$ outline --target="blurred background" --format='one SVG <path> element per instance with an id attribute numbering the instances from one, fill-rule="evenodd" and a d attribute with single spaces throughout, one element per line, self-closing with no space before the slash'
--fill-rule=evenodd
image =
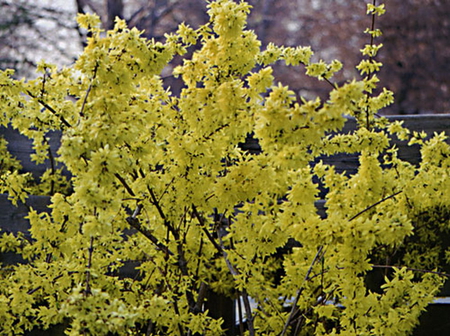
<path id="1" fill-rule="evenodd" d="M 77 13 L 98 13 L 106 30 L 112 27 L 116 16 L 125 19 L 129 25 L 145 31 L 146 37 L 164 41 L 164 33 L 176 31 L 178 23 L 184 22 L 196 28 L 208 20 L 205 0 L 56 0 L 51 1 L 35 0 L 0 0 L 0 69 L 16 68 L 16 77 L 33 76 L 35 67 L 40 58 L 62 66 L 72 64 L 83 48 L 87 32 L 78 29 L 74 19 Z M 376 42 L 385 44 L 376 58 L 385 64 L 379 74 L 382 85 L 394 91 L 396 104 L 383 110 L 381 114 L 405 114 L 450 113 L 450 0 L 388 0 L 386 4 L 387 13 L 376 22 L 376 26 L 382 30 L 383 36 Z M 334 80 L 339 83 L 360 77 L 354 66 L 362 59 L 359 50 L 370 41 L 370 37 L 362 32 L 371 25 L 371 18 L 366 15 L 366 0 L 248 0 L 253 7 L 248 28 L 255 31 L 262 43 L 262 49 L 270 42 L 284 46 L 310 45 L 315 52 L 314 60 L 330 61 L 336 58 L 344 63 L 344 68 Z M 330 88 L 328 84 L 306 76 L 302 68 L 287 67 L 282 62 L 274 66 L 277 81 L 287 84 L 298 95 L 306 98 L 325 97 Z M 165 80 L 175 93 L 180 89 L 181 84 L 170 76 Z M 164 72 L 170 74 L 170 67 Z"/>

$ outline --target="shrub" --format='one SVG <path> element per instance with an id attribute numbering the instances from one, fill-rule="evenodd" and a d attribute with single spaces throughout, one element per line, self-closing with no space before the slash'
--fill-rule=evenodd
<path id="1" fill-rule="evenodd" d="M 220 0 L 208 4 L 210 21 L 196 30 L 183 24 L 162 43 L 140 38 L 140 32 L 117 19 L 114 30 L 103 32 L 99 27 L 99 19 L 93 15 L 80 15 L 77 22 L 91 33 L 85 50 L 73 66 L 61 69 L 44 62 L 37 69 L 41 75 L 35 80 L 13 80 L 11 71 L 0 72 L 2 122 L 34 140 L 36 163 L 48 158 L 48 131 L 59 130 L 63 136 L 56 158 L 70 173 L 69 188 L 64 188 L 64 179 L 55 171 L 49 171 L 41 181 L 48 186 L 36 189 L 51 196 L 50 212 L 29 211 L 30 237 L 4 234 L 1 240 L 2 250 L 20 253 L 28 263 L 2 267 L 0 293 L 0 324 L 3 335 L 16 335 L 37 326 L 43 329 L 62 323 L 68 335 L 144 334 L 183 335 L 222 335 L 222 319 L 213 318 L 204 305 L 209 290 L 234 298 L 243 306 L 247 333 L 270 335 L 402 335 L 410 332 L 444 280 L 436 270 L 440 263 L 422 248 L 438 228 L 418 224 L 424 213 L 449 211 L 448 186 L 449 149 L 442 134 L 426 140 L 425 135 L 414 133 L 377 115 L 378 111 L 392 102 L 392 92 L 377 87 L 377 72 L 382 65 L 374 59 L 380 46 L 373 43 L 380 32 L 373 26 L 366 31 L 371 41 L 362 51 L 364 58 L 358 67 L 363 78 L 338 85 L 331 78 L 341 68 L 341 62 L 314 61 L 310 47 L 282 47 L 271 44 L 263 51 L 254 33 L 245 29 L 249 4 Z M 275 85 L 270 64 L 279 61 L 304 68 L 306 74 L 331 83 L 328 101 L 297 99 L 294 93 L 280 83 Z M 2 190 L 9 192 L 12 201 L 25 200 L 30 191 L 29 181 L 13 167 L 2 175 Z M 360 167 L 355 175 L 340 174 L 319 158 L 338 153 L 360 153 Z M 398 158 L 396 148 L 389 145 L 392 136 L 421 145 L 422 163 L 416 167 Z M 171 72 L 185 84 L 179 96 L 171 93 L 159 75 L 177 54 L 184 57 L 184 63 Z M 367 277 L 375 267 L 384 267 L 387 271 L 381 287 L 369 288 Z M 254 156 L 239 147 L 250 133 L 259 141 L 262 152 Z M 326 191 L 326 218 L 319 216 L 316 205 L 321 187 Z M 348 115 L 358 119 L 358 130 L 339 135 Z M 412 271 L 416 252 L 423 249 L 425 273 Z M 135 278 L 123 276 L 121 269 L 131 262 L 137 262 Z M 384 13 L 383 5 L 368 4 L 368 14 L 374 17 Z M 407 242 L 415 237 L 414 226 L 420 226 L 419 247 L 408 248 Z M 395 255 L 395 264 L 379 265 L 379 260 Z M 438 227 L 447 231 L 449 223 L 440 220 Z M 188 57 L 188 51 L 195 45 L 200 47 Z"/>

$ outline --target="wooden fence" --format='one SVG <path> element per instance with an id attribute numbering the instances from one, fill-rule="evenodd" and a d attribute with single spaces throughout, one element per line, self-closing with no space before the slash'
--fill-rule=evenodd
<path id="1" fill-rule="evenodd" d="M 4 232 L 27 232 L 29 225 L 26 217 L 30 206 L 39 211 L 46 211 L 49 203 L 49 197 L 43 196 L 31 196 L 27 199 L 26 204 L 19 204 L 16 208 L 7 199 L 7 195 L 0 193 L 0 229 Z M 450 321 L 446 318 L 450 313 L 450 301 L 441 300 L 442 304 L 437 303 L 429 306 L 428 313 L 423 314 L 420 326 L 413 335 L 418 336 L 434 334 L 439 335 L 450 334 Z M 29 159 L 32 152 L 31 141 L 12 130 L 5 128 L 0 128 L 0 134 L 8 140 L 10 153 L 21 161 L 24 170 L 40 176 L 51 163 L 47 162 L 41 165 L 36 165 Z M 415 115 L 413 116 L 389 116 L 389 120 L 403 120 L 405 126 L 414 131 L 424 131 L 430 134 L 444 132 L 450 137 L 450 115 Z M 358 154 L 352 155 L 339 155 L 323 158 L 326 163 L 335 165 L 337 172 L 345 171 L 351 174 L 357 171 L 358 165 Z M 399 149 L 399 157 L 416 165 L 420 160 L 419 146 L 407 146 L 406 142 L 393 141 Z M 219 307 L 210 307 L 210 309 L 229 315 L 225 318 L 230 326 L 233 322 L 233 312 L 234 306 L 232 302 L 217 298 L 217 300 L 223 300 Z M 258 144 L 254 139 L 249 139 L 241 147 L 256 154 L 260 149 Z M 10 253 L 5 253 L 0 256 L 2 263 L 13 263 L 20 262 L 20 257 Z M 57 150 L 60 139 L 58 133 L 52 133 L 50 139 L 50 145 L 53 152 Z M 356 127 L 354 119 L 349 119 L 342 132 L 347 133 Z M 33 332 L 27 335 L 62 335 L 59 330 L 49 333 Z M 318 202 L 318 211 L 324 216 L 324 202 Z M 440 296 L 450 296 L 450 289 L 446 286 Z M 231 329 L 231 335 L 235 333 Z"/>

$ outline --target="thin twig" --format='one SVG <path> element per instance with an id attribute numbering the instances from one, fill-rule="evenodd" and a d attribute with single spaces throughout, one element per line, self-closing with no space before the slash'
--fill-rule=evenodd
<path id="1" fill-rule="evenodd" d="M 158 200 L 158 203 L 160 203 L 163 197 L 167 192 L 168 188 L 171 186 L 175 179 L 175 176 L 167 185 L 164 190 L 161 194 Z"/>
<path id="2" fill-rule="evenodd" d="M 84 98 L 82 104 L 80 111 L 80 117 L 84 117 L 84 109 L 87 102 L 88 97 L 92 88 L 92 84 L 95 78 L 96 78 L 97 72 L 99 65 L 98 61 L 95 66 L 93 75 L 91 81 L 87 90 Z"/>
<path id="3" fill-rule="evenodd" d="M 371 31 L 373 32 L 375 28 L 375 23 L 376 15 L 375 10 L 372 14 Z M 372 47 L 374 43 L 374 36 L 372 32 L 371 36 L 370 45 Z M 373 57 L 371 53 L 369 56 L 369 60 L 372 61 L 373 59 Z M 376 5 L 376 0 L 373 0 L 373 3 L 372 3 L 375 8 Z"/>
<path id="4" fill-rule="evenodd" d="M 129 224 L 131 226 L 141 233 L 147 238 L 161 250 L 170 255 L 174 255 L 174 253 L 170 251 L 168 247 L 161 243 L 152 233 L 152 232 L 143 226 L 141 224 L 137 217 L 143 207 L 142 204 L 138 204 L 138 205 L 132 216 L 131 216 L 125 219 Z"/>
<path id="5" fill-rule="evenodd" d="M 294 335 L 298 335 L 300 332 L 300 328 L 303 323 L 305 320 L 307 315 L 311 313 L 316 306 L 322 305 L 331 297 L 331 293 L 329 293 L 325 295 L 323 295 L 323 291 L 322 290 L 321 295 L 321 296 L 317 302 L 313 304 L 309 307 L 305 313 L 298 317 Z"/>
<path id="6" fill-rule="evenodd" d="M 31 93 L 31 91 L 27 90 L 27 94 L 32 98 L 37 100 L 41 105 L 47 109 L 53 114 L 59 118 L 62 123 L 66 126 L 70 128 L 72 127 L 70 123 L 67 122 L 63 116 L 59 115 L 58 114 L 55 110 L 44 101 L 42 99 L 38 98 Z"/>
<path id="7" fill-rule="evenodd" d="M 189 278 L 190 277 L 188 267 L 188 263 L 186 259 L 182 241 L 177 241 L 178 265 L 182 275 L 187 278 Z M 191 288 L 187 288 L 185 292 L 186 297 L 189 307 L 190 311 L 193 311 L 196 305 L 196 303 L 193 296 Z"/>
<path id="8" fill-rule="evenodd" d="M 433 274 L 450 278 L 450 274 L 436 271 L 431 271 L 427 270 L 419 269 L 414 268 L 406 267 L 407 270 L 411 271 L 424 273 Z M 372 268 L 381 268 L 390 269 L 399 268 L 403 268 L 403 266 L 399 266 L 383 265 L 372 265 Z"/>
<path id="9" fill-rule="evenodd" d="M 163 220 L 166 220 L 166 217 L 160 205 L 160 203 L 158 199 L 157 199 L 155 194 L 153 190 L 149 187 L 148 186 L 148 190 L 150 194 L 152 200 L 152 204 L 156 207 L 158 212 Z"/>
<path id="10" fill-rule="evenodd" d="M 246 319 L 249 333 L 250 336 L 255 336 L 254 322 L 253 324 L 254 318 L 252 312 L 248 294 L 244 288 L 239 294 L 243 301 L 246 315 Z M 228 255 L 223 244 L 220 233 L 218 233 L 219 244 L 222 251 L 222 255 L 226 263 L 227 267 L 234 278 L 238 277 L 241 273 L 233 266 L 228 257 Z"/>
<path id="11" fill-rule="evenodd" d="M 401 193 L 402 193 L 402 191 L 398 191 L 398 192 L 386 197 L 379 201 L 364 209 L 349 219 L 349 222 L 355 219 L 364 213 L 375 207 L 381 203 L 392 198 Z"/>
<path id="12" fill-rule="evenodd" d="M 203 251 L 203 242 L 204 244 L 203 236 L 200 237 L 200 241 L 199 248 L 197 254 L 197 263 L 195 273 L 195 279 L 198 279 L 199 277 L 199 273 L 202 262 L 202 258 L 201 258 Z"/>
<path id="13" fill-rule="evenodd" d="M 309 277 L 311 273 L 316 262 L 322 258 L 325 252 L 324 251 L 324 247 L 320 246 L 307 271 L 302 283 L 300 287 L 297 291 L 288 319 L 287 319 L 282 332 L 280 336 L 284 336 L 286 333 L 289 326 L 293 320 L 294 317 L 297 311 L 297 306 L 300 296 L 303 291 L 304 287 L 304 283 L 309 280 Z"/>
<path id="14" fill-rule="evenodd" d="M 92 266 L 93 245 L 94 238 L 95 237 L 91 236 L 90 243 L 90 245 L 88 249 L 88 262 L 86 272 L 86 285 L 85 289 L 84 296 L 87 296 L 92 293 L 91 292 L 90 282 L 91 276 L 91 272 L 90 270 Z"/>
<path id="15" fill-rule="evenodd" d="M 370 123 L 368 107 L 366 107 L 366 127 L 369 131 L 370 129 Z M 372 32 L 374 31 L 375 27 L 375 21 L 376 15 L 375 10 L 372 14 L 371 31 Z M 371 32 L 370 47 L 373 47 L 374 41 L 374 36 Z M 369 62 L 372 62 L 373 60 L 372 52 L 369 56 Z M 369 98 L 369 92 L 367 92 L 366 95 L 366 99 L 368 102 Z M 369 79 L 372 79 L 374 75 L 373 73 L 369 75 Z M 373 6 L 377 5 L 376 4 L 376 0 L 373 0 Z"/>
<path id="16" fill-rule="evenodd" d="M 42 288 L 42 286 L 38 286 L 32 289 L 27 292 L 28 295 L 31 295 L 37 291 Z"/>
<path id="17" fill-rule="evenodd" d="M 170 221 L 168 221 L 166 216 L 160 203 L 153 190 L 153 189 L 148 186 L 147 187 L 147 188 L 150 194 L 151 199 L 151 203 L 155 206 L 161 218 L 164 222 L 164 224 L 172 234 L 177 242 L 180 241 L 180 237 L 179 230 L 178 230 L 174 227 Z"/>
<path id="18" fill-rule="evenodd" d="M 50 144 L 47 138 L 44 137 L 44 140 L 48 147 L 48 155 L 50 163 L 51 171 L 51 175 L 54 176 L 55 176 L 56 170 L 55 165 L 55 161 L 51 148 Z M 50 195 L 53 195 L 55 186 L 54 178 L 51 181 Z"/>
<path id="19" fill-rule="evenodd" d="M 204 219 L 198 212 L 195 206 L 196 205 L 192 205 L 192 208 L 194 216 L 196 217 L 202 227 L 203 232 L 205 233 L 207 237 L 217 250 L 220 254 L 221 253 L 223 252 L 222 248 L 217 242 L 211 234 L 206 227 Z"/>
<path id="20" fill-rule="evenodd" d="M 336 89 L 337 88 L 336 84 L 334 84 L 328 79 L 324 77 L 323 78 L 325 81 L 326 82 L 334 88 L 332 89 Z"/>
<path id="21" fill-rule="evenodd" d="M 175 239 L 177 246 L 178 261 L 177 263 L 182 275 L 185 277 L 189 277 L 188 261 L 185 256 L 185 253 L 183 241 L 180 238 L 179 230 L 177 230 L 167 218 L 159 201 L 154 192 L 151 188 L 147 186 L 151 199 L 151 203 L 156 207 L 159 214 L 165 225 Z M 191 289 L 188 288 L 185 293 L 188 303 L 190 310 L 194 309 L 196 304 Z"/>
<path id="22" fill-rule="evenodd" d="M 135 194 L 131 188 L 127 183 L 123 177 L 120 174 L 116 173 L 114 175 L 121 183 L 127 191 L 131 196 L 135 197 Z"/>
<path id="23" fill-rule="evenodd" d="M 176 316 L 180 316 L 180 313 L 177 302 L 178 302 L 175 298 L 172 302 Z M 178 322 L 178 327 L 180 335 L 181 336 L 185 335 L 184 329 L 182 325 Z"/>
<path id="24" fill-rule="evenodd" d="M 38 290 L 42 288 L 42 286 L 38 286 L 28 291 L 27 294 L 30 295 L 34 293 Z M 54 284 L 56 281 L 57 280 L 64 276 L 64 274 L 60 274 L 52 279 L 50 283 Z M 67 272 L 67 276 L 68 274 L 69 276 L 73 274 L 80 273 L 77 271 L 71 271 Z M 2 269 L 4 269 L 3 267 Z"/>
<path id="25" fill-rule="evenodd" d="M 47 69 L 46 71 L 43 75 L 42 80 L 42 85 L 41 89 L 40 96 L 43 97 L 45 93 L 45 86 L 47 75 Z"/>

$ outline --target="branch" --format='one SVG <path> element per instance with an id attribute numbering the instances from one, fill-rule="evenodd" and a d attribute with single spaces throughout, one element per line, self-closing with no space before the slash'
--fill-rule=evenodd
<path id="1" fill-rule="evenodd" d="M 369 131 L 370 130 L 370 126 L 369 113 L 367 106 L 365 110 L 366 116 L 366 127 Z M 371 31 L 374 31 L 375 27 L 375 23 L 376 15 L 375 10 L 372 14 L 371 29 Z M 374 43 L 374 36 L 375 35 L 371 34 L 370 45 L 372 47 Z M 372 53 L 369 57 L 369 61 L 371 62 L 372 61 L 374 57 L 373 58 Z M 369 98 L 369 92 L 367 92 L 366 95 L 366 100 L 370 99 Z M 373 6 L 377 5 L 376 4 L 376 0 L 373 0 Z M 373 78 L 374 74 L 373 73 L 370 75 L 370 79 Z"/>
<path id="2" fill-rule="evenodd" d="M 244 308 L 246 313 L 246 317 L 249 334 L 251 336 L 256 336 L 253 320 L 254 320 L 251 308 L 247 291 L 244 288 L 238 295 L 241 296 L 244 303 Z M 222 252 L 222 255 L 230 272 L 234 278 L 239 277 L 240 273 L 232 264 L 229 259 L 222 240 L 220 234 L 218 234 L 220 247 Z"/>
<path id="3" fill-rule="evenodd" d="M 142 204 L 138 204 L 138 205 L 132 216 L 126 218 L 126 220 L 130 226 L 131 226 L 141 233 L 147 238 L 161 250 L 170 255 L 174 255 L 174 253 L 170 251 L 168 247 L 163 244 L 153 235 L 151 231 L 141 225 L 140 221 L 136 218 L 139 214 L 142 208 L 143 208 Z"/>
<path id="4" fill-rule="evenodd" d="M 405 267 L 407 270 L 411 271 L 424 273 L 433 274 L 441 276 L 450 278 L 450 274 L 436 271 L 432 271 L 420 269 Z M 399 266 L 381 265 L 372 265 L 372 268 L 381 268 L 390 269 L 399 268 L 403 268 L 403 266 Z"/>
<path id="5" fill-rule="evenodd" d="M 42 288 L 42 286 L 38 286 L 32 289 L 27 292 L 27 295 L 31 295 L 37 291 Z"/>
<path id="6" fill-rule="evenodd" d="M 30 295 L 34 293 L 38 290 L 42 288 L 42 286 L 38 286 L 28 291 L 27 294 Z M 50 282 L 50 283 L 55 284 L 55 282 L 59 279 L 65 275 L 63 274 L 61 274 L 53 278 Z M 77 271 L 69 271 L 68 270 L 67 275 L 71 276 L 69 275 L 80 273 Z M 2 269 L 4 269 L 3 267 Z"/>
<path id="7" fill-rule="evenodd" d="M 306 318 L 307 315 L 311 313 L 312 310 L 316 307 L 320 305 L 322 305 L 331 297 L 332 293 L 324 294 L 322 290 L 319 299 L 316 303 L 312 304 L 306 311 L 306 312 L 297 318 L 297 324 L 294 332 L 293 335 L 297 335 L 300 334 L 300 327 Z"/>
<path id="8" fill-rule="evenodd" d="M 202 311 L 202 307 L 207 294 L 208 288 L 207 284 L 204 282 L 202 282 L 198 291 L 198 294 L 196 303 L 192 310 L 194 314 L 197 314 L 201 312 Z"/>
<path id="9" fill-rule="evenodd" d="M 70 128 L 72 127 L 70 123 L 67 122 L 63 116 L 59 115 L 58 114 L 55 110 L 44 101 L 42 99 L 38 98 L 32 94 L 29 90 L 27 90 L 27 94 L 32 98 L 37 100 L 41 105 L 47 109 L 53 114 L 59 118 L 62 123 L 66 126 Z"/>
<path id="10" fill-rule="evenodd" d="M 91 294 L 91 289 L 90 285 L 91 273 L 90 271 L 92 264 L 93 244 L 94 238 L 95 237 L 91 236 L 89 249 L 88 250 L 88 262 L 86 272 L 86 285 L 84 295 L 85 297 Z"/>
<path id="11" fill-rule="evenodd" d="M 310 279 L 309 277 L 316 262 L 322 258 L 325 252 L 324 251 L 324 247 L 320 246 L 315 256 L 312 261 L 310 266 L 303 280 L 303 282 L 301 286 L 297 291 L 295 299 L 292 305 L 292 307 L 288 318 L 284 326 L 281 336 L 285 335 L 289 326 L 294 319 L 294 317 L 297 311 L 297 305 L 301 294 L 304 288 L 303 286 L 305 282 L 309 280 Z"/>
<path id="12" fill-rule="evenodd" d="M 392 198 L 401 193 L 403 192 L 401 191 L 399 191 L 391 195 L 386 197 L 379 201 L 364 209 L 349 219 L 349 222 L 355 219 L 364 213 L 378 205 L 383 202 Z"/>
<path id="13" fill-rule="evenodd" d="M 324 77 L 323 78 L 325 82 L 326 82 L 334 88 L 332 89 L 337 89 L 337 85 L 332 83 L 330 80 Z"/>
<path id="14" fill-rule="evenodd" d="M 189 270 L 187 265 L 188 263 L 185 254 L 182 241 L 180 241 L 178 232 L 177 232 L 166 218 L 162 209 L 156 198 L 155 194 L 153 193 L 152 189 L 148 188 L 154 203 L 153 203 L 157 208 L 161 216 L 168 231 L 172 232 L 176 241 L 177 245 L 178 262 L 177 263 L 182 275 L 187 278 L 189 278 Z M 142 226 L 137 218 L 140 212 L 143 207 L 142 204 L 138 204 L 138 206 L 131 217 L 129 217 L 126 219 L 128 223 L 142 233 L 156 245 L 161 249 L 166 252 L 166 255 L 170 254 L 173 255 L 173 254 L 166 246 L 159 242 L 155 236 L 147 229 Z M 188 302 L 189 308 L 192 312 L 196 306 L 196 304 L 191 289 L 187 288 L 185 294 Z"/>
<path id="15" fill-rule="evenodd" d="M 182 275 L 185 277 L 189 278 L 189 271 L 187 265 L 188 263 L 186 259 L 183 247 L 183 243 L 181 241 L 177 241 L 178 264 L 178 265 Z M 191 288 L 187 288 L 185 292 L 186 297 L 190 311 L 194 311 L 195 308 L 197 304 L 196 303 L 194 299 L 194 297 L 192 293 Z"/>
<path id="16" fill-rule="evenodd" d="M 133 191 L 130 186 L 129 186 L 125 180 L 120 174 L 116 173 L 114 175 L 121 183 L 127 191 L 131 196 L 135 197 L 135 195 Z"/>
<path id="17" fill-rule="evenodd" d="M 97 72 L 99 65 L 98 61 L 95 66 L 93 76 L 90 83 L 85 95 L 81 108 L 80 113 L 80 117 L 84 117 L 84 109 L 89 95 L 92 88 L 92 83 L 95 78 L 96 78 Z"/>
<path id="18" fill-rule="evenodd" d="M 213 135 L 220 131 L 229 126 L 229 124 L 224 124 L 218 127 L 207 135 L 205 135 L 202 137 L 206 140 L 210 140 Z"/>
<path id="19" fill-rule="evenodd" d="M 148 190 L 150 194 L 152 200 L 152 204 L 156 207 L 158 212 L 163 220 L 166 220 L 166 217 L 162 209 L 156 196 L 153 191 L 154 190 L 149 187 L 148 186 Z"/>
<path id="20" fill-rule="evenodd" d="M 51 148 L 50 143 L 46 137 L 44 137 L 44 142 L 47 144 L 48 148 L 48 156 L 50 163 L 51 171 L 51 175 L 54 176 L 56 174 L 55 161 Z M 50 195 L 52 195 L 54 194 L 55 184 L 54 180 L 52 179 L 50 183 Z"/>
<path id="21" fill-rule="evenodd" d="M 223 253 L 223 249 L 222 248 L 217 242 L 211 234 L 206 227 L 204 219 L 198 212 L 195 206 L 193 205 L 192 204 L 192 208 L 194 216 L 196 217 L 202 227 L 202 229 L 206 235 L 207 237 L 217 250 L 218 252 L 222 254 Z"/>
<path id="22" fill-rule="evenodd" d="M 177 242 L 178 240 L 179 242 L 180 238 L 179 231 L 175 229 L 175 228 L 167 219 L 163 210 L 161 206 L 160 201 L 161 198 L 158 200 L 153 190 L 148 185 L 147 188 L 150 194 L 151 198 L 151 204 L 153 204 L 156 208 L 161 218 L 164 222 L 164 224 L 172 234 Z"/>

